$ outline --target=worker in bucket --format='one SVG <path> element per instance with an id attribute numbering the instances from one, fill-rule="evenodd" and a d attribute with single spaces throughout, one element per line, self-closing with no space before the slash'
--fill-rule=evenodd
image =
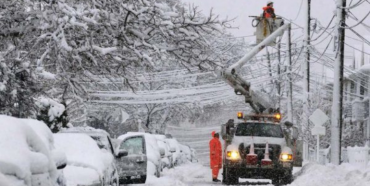
<path id="1" fill-rule="evenodd" d="M 274 3 L 272 1 L 268 1 L 267 4 L 267 6 L 263 7 L 263 17 L 266 18 L 276 18 L 275 11 L 273 7 Z"/>
<path id="2" fill-rule="evenodd" d="M 212 138 L 209 143 L 210 149 L 210 166 L 212 170 L 212 174 L 213 182 L 221 182 L 218 179 L 219 170 L 222 168 L 222 148 L 221 143 L 219 139 L 219 134 L 214 131 L 212 133 Z"/>

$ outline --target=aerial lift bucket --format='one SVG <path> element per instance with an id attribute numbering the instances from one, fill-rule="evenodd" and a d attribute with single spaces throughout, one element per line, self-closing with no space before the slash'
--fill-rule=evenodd
<path id="1" fill-rule="evenodd" d="M 279 17 L 275 18 L 266 18 L 258 16 L 249 16 L 254 18 L 252 24 L 252 26 L 256 28 L 256 33 L 255 31 L 256 39 L 256 44 L 259 44 L 271 34 L 283 25 L 284 25 L 284 21 L 283 19 Z M 268 46 L 275 46 L 276 44 L 276 40 L 267 45 Z"/>

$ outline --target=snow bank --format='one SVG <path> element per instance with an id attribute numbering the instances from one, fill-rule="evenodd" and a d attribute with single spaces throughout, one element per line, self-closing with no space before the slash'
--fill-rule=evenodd
<path id="1" fill-rule="evenodd" d="M 164 169 L 164 170 L 161 177 L 157 178 L 153 176 L 148 176 L 146 183 L 147 185 L 158 186 L 182 186 L 205 185 L 210 185 L 212 178 L 212 176 L 211 169 L 200 164 L 194 163 L 188 163 L 176 167 L 173 169 Z"/>
<path id="2" fill-rule="evenodd" d="M 370 168 L 368 165 L 367 169 L 362 169 L 358 167 L 345 163 L 339 166 L 329 165 L 307 164 L 300 171 L 295 174 L 296 180 L 289 186 L 313 186 L 317 185 L 330 186 L 363 186 L 370 185 Z"/>
<path id="3" fill-rule="evenodd" d="M 6 176 L 0 173 L 0 185 L 3 186 L 12 186 L 12 185 L 9 180 L 5 177 Z"/>

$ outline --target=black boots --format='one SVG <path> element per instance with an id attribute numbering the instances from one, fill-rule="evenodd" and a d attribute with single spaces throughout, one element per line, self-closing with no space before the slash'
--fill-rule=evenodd
<path id="1" fill-rule="evenodd" d="M 216 178 L 213 178 L 213 182 L 222 182 Z"/>

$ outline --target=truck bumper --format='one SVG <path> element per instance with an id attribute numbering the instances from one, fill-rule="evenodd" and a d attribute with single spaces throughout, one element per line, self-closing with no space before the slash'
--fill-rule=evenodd
<path id="1" fill-rule="evenodd" d="M 225 160 L 224 165 L 224 167 L 228 169 L 232 169 L 235 174 L 237 174 L 237 177 L 242 178 L 263 179 L 273 179 L 279 177 L 285 177 L 292 174 L 293 164 L 293 162 L 276 162 L 269 166 L 265 166 L 257 165 L 252 166 L 248 165 L 242 160 L 235 161 Z"/>

